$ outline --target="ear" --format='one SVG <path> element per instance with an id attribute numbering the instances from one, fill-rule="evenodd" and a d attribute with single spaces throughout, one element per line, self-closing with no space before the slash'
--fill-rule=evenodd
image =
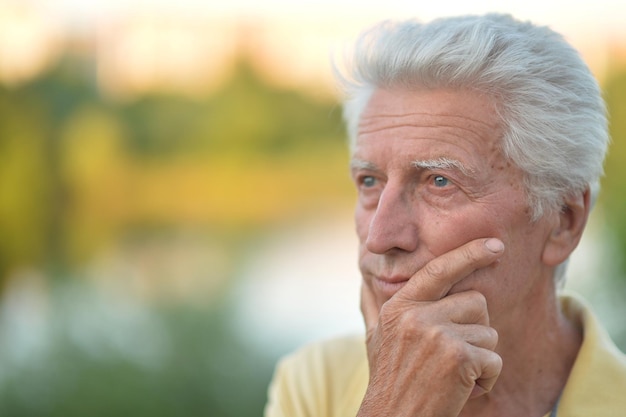
<path id="1" fill-rule="evenodd" d="M 573 194 L 567 197 L 561 210 L 557 215 L 558 217 L 545 245 L 542 259 L 544 263 L 550 266 L 556 266 L 565 261 L 578 245 L 584 231 L 591 208 L 590 203 L 590 192 L 588 188 L 584 192 Z"/>

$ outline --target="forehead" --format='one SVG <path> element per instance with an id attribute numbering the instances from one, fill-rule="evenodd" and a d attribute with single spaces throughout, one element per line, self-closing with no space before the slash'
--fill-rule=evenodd
<path id="1" fill-rule="evenodd" d="M 492 159 L 497 155 L 501 157 L 501 130 L 494 99 L 470 90 L 418 90 L 418 91 L 378 89 L 373 94 L 362 114 L 358 125 L 355 155 L 374 152 L 377 156 L 388 155 L 397 156 L 415 153 L 414 157 L 430 159 L 439 158 L 448 158 L 469 160 L 482 158 Z"/>
<path id="2" fill-rule="evenodd" d="M 412 114 L 437 116 L 438 115 L 460 116 L 488 125 L 493 128 L 498 125 L 495 98 L 476 90 L 443 88 L 439 89 L 420 89 L 410 90 L 397 88 L 393 89 L 378 88 L 372 94 L 361 115 L 359 126 L 359 132 L 363 126 L 364 121 L 371 117 L 387 115 L 408 116 Z"/>

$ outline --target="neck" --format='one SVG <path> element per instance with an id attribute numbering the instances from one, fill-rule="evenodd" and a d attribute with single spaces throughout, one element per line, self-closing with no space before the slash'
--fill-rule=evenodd
<path id="1" fill-rule="evenodd" d="M 566 382 L 577 355 L 582 339 L 579 329 L 562 314 L 560 305 L 552 289 L 552 294 L 542 298 L 547 302 L 543 305 L 531 304 L 534 309 L 519 312 L 510 318 L 517 321 L 517 326 L 498 326 L 493 324 L 499 332 L 499 345 L 496 351 L 503 358 L 503 369 L 492 391 L 488 394 L 469 401 L 460 416 L 536 416 L 541 417 L 550 412 L 557 401 Z M 517 329 L 513 334 L 500 333 L 500 329 Z"/>

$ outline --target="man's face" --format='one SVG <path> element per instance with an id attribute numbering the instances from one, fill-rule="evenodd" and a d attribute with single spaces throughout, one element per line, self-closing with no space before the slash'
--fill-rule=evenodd
<path id="1" fill-rule="evenodd" d="M 522 171 L 504 157 L 501 148 L 501 131 L 492 99 L 469 91 L 437 90 L 404 91 L 400 90 L 376 90 L 361 116 L 351 169 L 358 195 L 355 217 L 360 246 L 359 263 L 365 285 L 370 286 L 380 307 L 418 270 L 432 259 L 477 238 L 497 237 L 504 242 L 505 252 L 499 263 L 475 272 L 455 285 L 450 293 L 473 289 L 486 295 L 490 311 L 499 314 L 534 295 L 533 287 L 538 279 L 548 279 L 551 272 L 541 261 L 541 254 L 550 229 L 545 221 L 530 223 L 530 210 L 526 202 Z"/>

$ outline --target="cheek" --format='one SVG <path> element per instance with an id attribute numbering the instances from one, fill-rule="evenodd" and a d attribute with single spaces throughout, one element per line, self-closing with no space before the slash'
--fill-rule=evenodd
<path id="1" fill-rule="evenodd" d="M 357 205 L 355 209 L 355 213 L 354 215 L 356 231 L 361 245 L 363 245 L 367 239 L 372 214 L 368 211 L 363 209 L 360 205 Z"/>
<path id="2" fill-rule="evenodd" d="M 443 254 L 453 249 L 457 248 L 470 241 L 478 238 L 493 237 L 503 238 L 502 231 L 498 226 L 497 218 L 484 212 L 469 211 L 461 213 L 452 213 L 440 214 L 434 218 L 430 226 L 422 228 L 422 237 L 424 241 L 428 241 L 431 252 L 436 256 Z"/>

